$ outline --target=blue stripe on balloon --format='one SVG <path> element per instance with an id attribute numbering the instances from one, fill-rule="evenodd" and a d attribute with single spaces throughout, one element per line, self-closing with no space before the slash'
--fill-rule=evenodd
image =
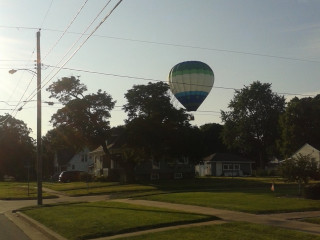
<path id="1" fill-rule="evenodd" d="M 188 111 L 196 111 L 201 104 L 204 100 L 208 94 L 207 92 L 197 91 L 190 91 L 188 92 L 182 92 L 175 94 L 175 96 L 179 101 L 187 110 Z"/>
<path id="2" fill-rule="evenodd" d="M 187 92 L 180 92 L 175 94 L 175 97 L 188 96 L 207 96 L 208 94 L 208 92 L 198 91 L 189 91 Z"/>

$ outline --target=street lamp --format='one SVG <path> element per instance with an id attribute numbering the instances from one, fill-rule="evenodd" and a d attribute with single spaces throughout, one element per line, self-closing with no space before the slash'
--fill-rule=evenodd
<path id="1" fill-rule="evenodd" d="M 8 73 L 13 74 L 20 70 L 23 70 L 31 72 L 37 76 L 37 194 L 37 201 L 38 205 L 42 205 L 42 153 L 41 122 L 41 68 L 40 47 L 40 31 L 38 31 L 37 34 L 37 70 L 36 72 L 32 70 L 28 69 L 11 69 Z"/>

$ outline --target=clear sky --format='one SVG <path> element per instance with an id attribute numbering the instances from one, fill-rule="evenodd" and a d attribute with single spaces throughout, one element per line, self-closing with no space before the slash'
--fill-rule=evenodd
<path id="1" fill-rule="evenodd" d="M 166 81 L 170 69 L 180 61 L 196 60 L 205 62 L 212 68 L 215 74 L 214 88 L 195 114 L 194 124 L 199 126 L 205 123 L 221 123 L 219 111 L 226 109 L 235 91 L 227 88 L 241 88 L 258 80 L 264 83 L 271 83 L 273 91 L 279 93 L 295 93 L 313 95 L 320 93 L 320 0 L 151 0 L 123 0 L 120 5 L 69 61 L 64 67 L 102 73 L 98 74 L 81 72 L 73 70 L 62 70 L 57 73 L 50 67 L 43 67 L 42 73 L 43 85 L 48 84 L 42 90 L 42 101 L 50 101 L 46 89 L 50 83 L 64 76 L 80 76 L 80 80 L 88 86 L 88 92 L 95 92 L 99 89 L 106 91 L 117 101 L 115 109 L 112 113 L 111 126 L 122 125 L 126 115 L 120 108 L 125 102 L 124 95 L 134 84 L 147 84 L 147 80 L 137 79 L 142 78 Z M 25 122 L 33 131 L 32 137 L 36 136 L 36 102 L 32 101 L 24 106 L 20 112 L 12 111 L 20 99 L 25 100 L 29 98 L 36 87 L 36 80 L 28 71 L 20 71 L 11 76 L 8 71 L 13 68 L 26 68 L 34 70 L 34 66 L 37 28 L 41 28 L 41 52 L 43 65 L 61 66 L 83 42 L 87 35 L 75 43 L 108 1 L 89 0 L 81 10 L 85 0 L 0 0 L 0 115 L 8 113 Z M 42 103 L 43 135 L 52 127 L 49 121 L 52 115 L 62 105 L 56 104 L 52 106 Z M 87 33 L 91 32 L 119 0 L 112 0 L 109 5 L 92 25 Z M 52 50 L 52 48 L 70 24 L 69 29 Z M 113 75 L 129 76 L 131 78 L 119 77 Z M 72 52 L 67 51 L 74 45 Z M 176 107 L 181 106 L 175 101 Z"/>

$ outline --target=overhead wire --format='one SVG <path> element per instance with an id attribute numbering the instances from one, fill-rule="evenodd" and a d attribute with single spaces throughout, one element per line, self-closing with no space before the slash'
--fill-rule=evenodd
<path id="1" fill-rule="evenodd" d="M 142 77 L 125 75 L 110 73 L 101 72 L 88 70 L 72 68 L 67 67 L 63 67 L 62 69 L 67 70 L 81 72 L 92 74 L 102 75 L 115 77 L 132 79 L 148 81 L 155 82 L 167 82 L 164 80 L 156 79 L 152 78 Z M 275 92 L 275 93 L 285 95 L 291 95 L 304 96 L 308 97 L 309 96 L 315 96 L 315 94 L 310 94 L 294 93 L 282 92 L 284 93 L 279 92 Z M 227 90 L 233 90 L 238 91 L 242 89 L 238 88 L 231 87 L 217 86 L 213 86 L 212 88 L 222 89 Z M 208 87 L 207 85 L 203 85 L 194 83 L 184 83 L 185 85 L 194 86 L 199 86 Z M 45 66 L 53 68 L 55 68 L 55 66 L 49 65 L 46 64 Z"/>
<path id="2" fill-rule="evenodd" d="M 108 14 L 103 19 L 96 27 L 91 33 L 83 42 L 74 52 L 65 62 L 62 66 L 62 67 L 66 65 L 72 58 L 81 48 L 87 41 L 92 35 L 93 33 L 97 31 L 97 30 L 111 14 L 119 5 L 122 1 L 123 0 L 120 0 Z M 32 98 L 36 95 L 38 91 L 41 91 L 44 86 L 48 84 L 53 78 L 55 76 L 56 76 L 61 69 L 57 69 L 59 70 L 43 85 L 42 86 L 40 90 L 36 90 L 32 92 L 24 103 L 19 109 L 20 109 L 25 106 L 28 102 L 32 100 Z M 95 21 L 102 12 L 111 1 L 111 0 L 108 1 L 108 2 L 103 8 L 97 16 L 85 31 L 84 33 L 86 32 Z M 65 56 L 63 58 L 56 66 L 61 63 Z M 19 105 L 18 103 L 16 107 L 16 108 L 13 110 L 14 112 Z M 8 118 L 1 122 L 0 123 L 1 123 L 5 122 Z M 73 48 L 72 46 L 71 50 Z M 18 110 L 16 113 L 17 114 Z"/>
<path id="3" fill-rule="evenodd" d="M 54 78 L 62 69 L 74 56 L 83 46 L 89 39 L 100 27 L 114 11 L 120 4 L 123 0 L 119 0 L 117 3 L 109 12 L 100 22 L 91 32 L 87 37 L 77 48 L 65 62 L 59 67 L 57 66 L 62 62 L 60 61 L 55 67 L 59 69 L 45 82 L 44 82 L 53 71 L 43 80 L 44 84 L 42 84 L 41 89 L 37 91 L 32 95 L 31 93 L 30 97 L 27 100 L 25 104 L 22 106 L 25 106 L 29 100 L 36 96 L 37 92 L 40 91 Z M 109 4 L 111 0 L 110 0 L 103 9 Z M 93 22 L 95 21 L 98 16 L 97 16 Z M 86 28 L 85 33 L 87 30 Z M 64 59 L 65 55 L 63 58 Z"/>
<path id="4" fill-rule="evenodd" d="M 111 1 L 112 0 L 109 0 L 104 6 L 102 9 L 94 19 L 87 27 L 83 33 L 77 40 L 69 49 L 62 58 L 56 65 L 56 68 L 70 52 L 74 47 L 81 39 L 83 36 L 88 30 L 96 20 L 101 14 L 106 7 L 108 6 Z M 32 92 L 22 106 L 23 107 L 36 95 L 38 91 L 37 90 L 38 88 L 32 91 Z M 52 74 L 53 73 L 55 69 L 53 69 L 42 82 L 46 80 L 50 74 Z M 60 71 L 58 70 L 51 79 Z M 17 106 L 18 108 L 18 105 L 21 103 L 18 103 Z M 82 6 L 80 9 L 82 10 Z M 86 0 L 85 4 L 87 2 Z M 78 13 L 80 13 L 79 10 Z M 82 5 L 83 6 L 86 4 Z M 78 15 L 77 13 L 76 16 Z M 70 23 L 69 25 L 71 26 Z M 20 100 L 22 99 L 21 97 Z M 16 113 L 17 114 L 18 110 Z M 13 114 L 12 112 L 11 114 Z"/>
<path id="5" fill-rule="evenodd" d="M 217 48 L 204 47 L 191 45 L 179 44 L 167 42 L 162 42 L 145 40 L 139 39 L 125 38 L 112 36 L 102 35 L 92 35 L 95 37 L 114 39 L 118 40 L 143 43 L 149 44 L 153 44 L 166 46 L 170 46 L 184 48 L 197 49 L 201 50 L 221 52 L 235 54 L 247 55 L 263 57 L 280 59 L 287 60 L 306 62 L 315 63 L 320 63 L 320 60 L 318 60 L 303 58 L 290 57 L 277 55 L 267 54 L 256 52 L 249 52 L 237 50 Z M 36 30 L 39 28 L 32 27 L 14 26 L 10 26 L 0 25 L 0 28 L 22 29 L 29 30 Z M 59 32 L 63 32 L 63 30 L 54 29 L 46 28 L 42 28 L 43 31 Z M 83 33 L 75 32 L 68 32 L 67 33 L 72 34 L 76 34 L 78 35 Z"/>
<path id="6" fill-rule="evenodd" d="M 24 92 L 20 98 L 19 102 L 16 106 L 12 111 L 10 115 L 12 115 L 14 114 L 14 118 L 17 115 L 18 111 L 22 109 L 22 107 L 18 108 L 19 104 L 20 104 L 22 99 L 26 93 L 34 77 L 34 75 L 30 80 L 27 86 L 27 87 Z M 44 23 L 47 18 L 48 15 L 50 11 L 54 0 L 51 0 L 50 4 L 46 12 L 39 29 L 41 29 L 43 27 Z M 20 79 L 13 92 L 10 96 L 9 98 L 10 100 L 13 94 L 16 90 L 22 78 L 22 76 L 21 75 Z M 1 123 L 5 122 L 9 117 L 9 114 L 6 119 L 4 119 Z M 32 57 L 35 51 L 35 49 L 34 49 L 31 56 Z M 14 111 L 16 111 L 15 115 L 14 112 Z M 24 29 L 26 29 L 25 27 Z"/>
<path id="7" fill-rule="evenodd" d="M 53 3 L 53 0 L 51 0 L 51 2 L 49 6 L 43 19 L 39 29 L 41 29 L 43 27 L 44 23 L 45 22 L 50 11 Z"/>
<path id="8" fill-rule="evenodd" d="M 43 58 L 43 60 L 47 58 L 47 57 L 57 45 L 61 40 L 64 36 L 68 30 L 72 25 L 79 15 L 85 6 L 87 4 L 88 0 L 85 0 L 85 1 L 78 11 L 77 12 L 69 24 L 63 32 L 59 38 L 48 51 Z"/>

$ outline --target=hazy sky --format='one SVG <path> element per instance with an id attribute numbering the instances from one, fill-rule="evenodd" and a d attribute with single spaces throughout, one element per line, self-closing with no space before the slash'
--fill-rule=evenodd
<path id="1" fill-rule="evenodd" d="M 57 71 L 50 67 L 43 67 L 42 76 L 43 84 L 42 97 L 43 101 L 52 101 L 45 90 L 49 84 L 64 76 L 80 76 L 80 80 L 88 86 L 88 92 L 95 92 L 99 89 L 106 91 L 117 101 L 116 108 L 112 113 L 111 126 L 122 125 L 126 115 L 120 108 L 125 102 L 124 95 L 134 84 L 148 84 L 147 80 L 137 79 L 141 78 L 166 81 L 170 69 L 176 64 L 182 61 L 197 60 L 207 63 L 215 73 L 214 87 L 207 98 L 195 114 L 194 124 L 199 126 L 205 123 L 220 122 L 220 110 L 227 110 L 227 106 L 234 94 L 234 90 L 227 88 L 241 88 L 258 80 L 264 83 L 271 83 L 273 91 L 279 93 L 294 93 L 315 95 L 320 92 L 320 0 L 136 0 L 124 0 L 95 33 L 79 50 L 64 67 L 102 73 L 97 74 L 68 70 Z M 36 133 L 36 101 L 26 104 L 20 112 L 12 111 L 20 99 L 25 100 L 29 98 L 36 87 L 36 79 L 26 71 L 21 71 L 11 75 L 7 72 L 13 68 L 26 68 L 34 70 L 34 66 L 37 28 L 41 28 L 41 52 L 43 65 L 61 66 L 83 42 L 88 35 L 84 35 L 78 43 L 75 43 L 108 1 L 96 0 L 89 0 L 83 8 L 84 0 L 0 0 L 0 115 L 8 113 L 25 122 L 34 130 L 33 137 Z M 56 104 L 52 106 L 42 103 L 43 135 L 51 128 L 50 117 L 62 105 Z M 112 0 L 109 5 L 92 25 L 87 33 L 93 30 L 118 1 Z M 52 48 L 70 23 L 74 20 L 67 32 L 52 50 Z M 119 77 L 113 75 L 129 76 L 131 78 Z"/>

